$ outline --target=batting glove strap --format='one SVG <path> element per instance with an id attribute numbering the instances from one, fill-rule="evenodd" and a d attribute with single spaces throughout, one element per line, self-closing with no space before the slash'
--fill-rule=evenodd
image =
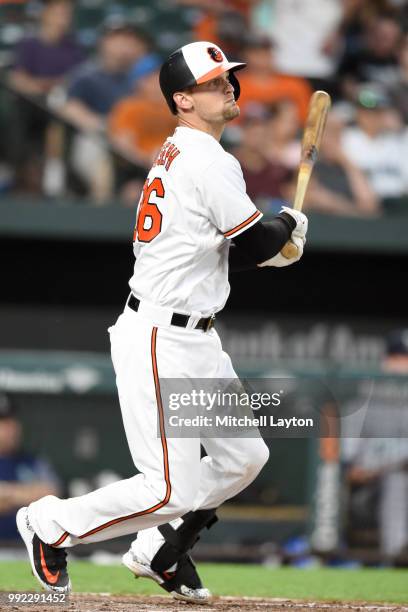
<path id="1" fill-rule="evenodd" d="M 287 212 L 281 211 L 278 216 L 285 224 L 290 232 L 294 231 L 295 230 L 297 226 L 297 222 L 292 215 L 285 213 Z"/>
<path id="2" fill-rule="evenodd" d="M 283 205 L 280 214 L 285 213 L 290 216 L 294 219 L 296 223 L 296 227 L 292 230 L 292 238 L 295 237 L 305 238 L 308 228 L 308 220 L 305 214 L 301 212 Z"/>

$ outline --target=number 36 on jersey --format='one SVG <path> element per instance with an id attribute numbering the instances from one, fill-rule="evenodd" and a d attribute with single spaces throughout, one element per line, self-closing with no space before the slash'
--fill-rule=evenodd
<path id="1" fill-rule="evenodd" d="M 137 219 L 133 237 L 133 242 L 137 240 L 143 243 L 149 243 L 160 233 L 162 226 L 162 214 L 156 204 L 150 200 L 152 195 L 163 199 L 165 195 L 165 191 L 162 180 L 163 179 L 155 177 L 149 182 L 148 178 L 144 184 L 138 211 Z"/>

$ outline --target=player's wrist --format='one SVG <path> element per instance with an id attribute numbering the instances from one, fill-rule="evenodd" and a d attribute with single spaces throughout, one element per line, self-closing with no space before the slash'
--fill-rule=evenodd
<path id="1" fill-rule="evenodd" d="M 285 224 L 290 232 L 291 233 L 296 229 L 297 223 L 295 219 L 291 215 L 286 212 L 280 212 L 277 218 L 281 219 Z"/>
<path id="2" fill-rule="evenodd" d="M 295 226 L 292 232 L 297 234 L 301 236 L 305 236 L 307 232 L 308 226 L 308 220 L 305 214 L 300 211 L 290 208 L 286 206 L 283 206 L 279 214 L 286 214 L 292 218 L 295 222 Z"/>

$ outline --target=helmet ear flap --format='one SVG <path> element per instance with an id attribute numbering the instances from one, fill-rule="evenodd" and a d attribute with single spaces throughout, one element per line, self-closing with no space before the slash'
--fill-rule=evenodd
<path id="1" fill-rule="evenodd" d="M 238 80 L 233 71 L 230 71 L 229 76 L 229 80 L 234 89 L 234 94 L 235 100 L 238 100 L 240 96 L 240 85 Z"/>

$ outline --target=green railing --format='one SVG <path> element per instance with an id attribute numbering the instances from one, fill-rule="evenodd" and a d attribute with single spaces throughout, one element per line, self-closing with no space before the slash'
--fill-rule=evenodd
<path id="1" fill-rule="evenodd" d="M 0 200 L 0 236 L 66 239 L 97 241 L 127 241 L 131 240 L 135 218 L 135 211 L 124 208 L 113 201 L 109 206 L 93 208 L 79 201 L 62 199 L 51 202 L 26 198 L 16 198 L 2 196 Z M 348 251 L 370 253 L 401 254 L 408 253 L 408 215 L 370 220 L 340 217 L 311 213 L 310 218 L 307 249 L 313 251 Z"/>

